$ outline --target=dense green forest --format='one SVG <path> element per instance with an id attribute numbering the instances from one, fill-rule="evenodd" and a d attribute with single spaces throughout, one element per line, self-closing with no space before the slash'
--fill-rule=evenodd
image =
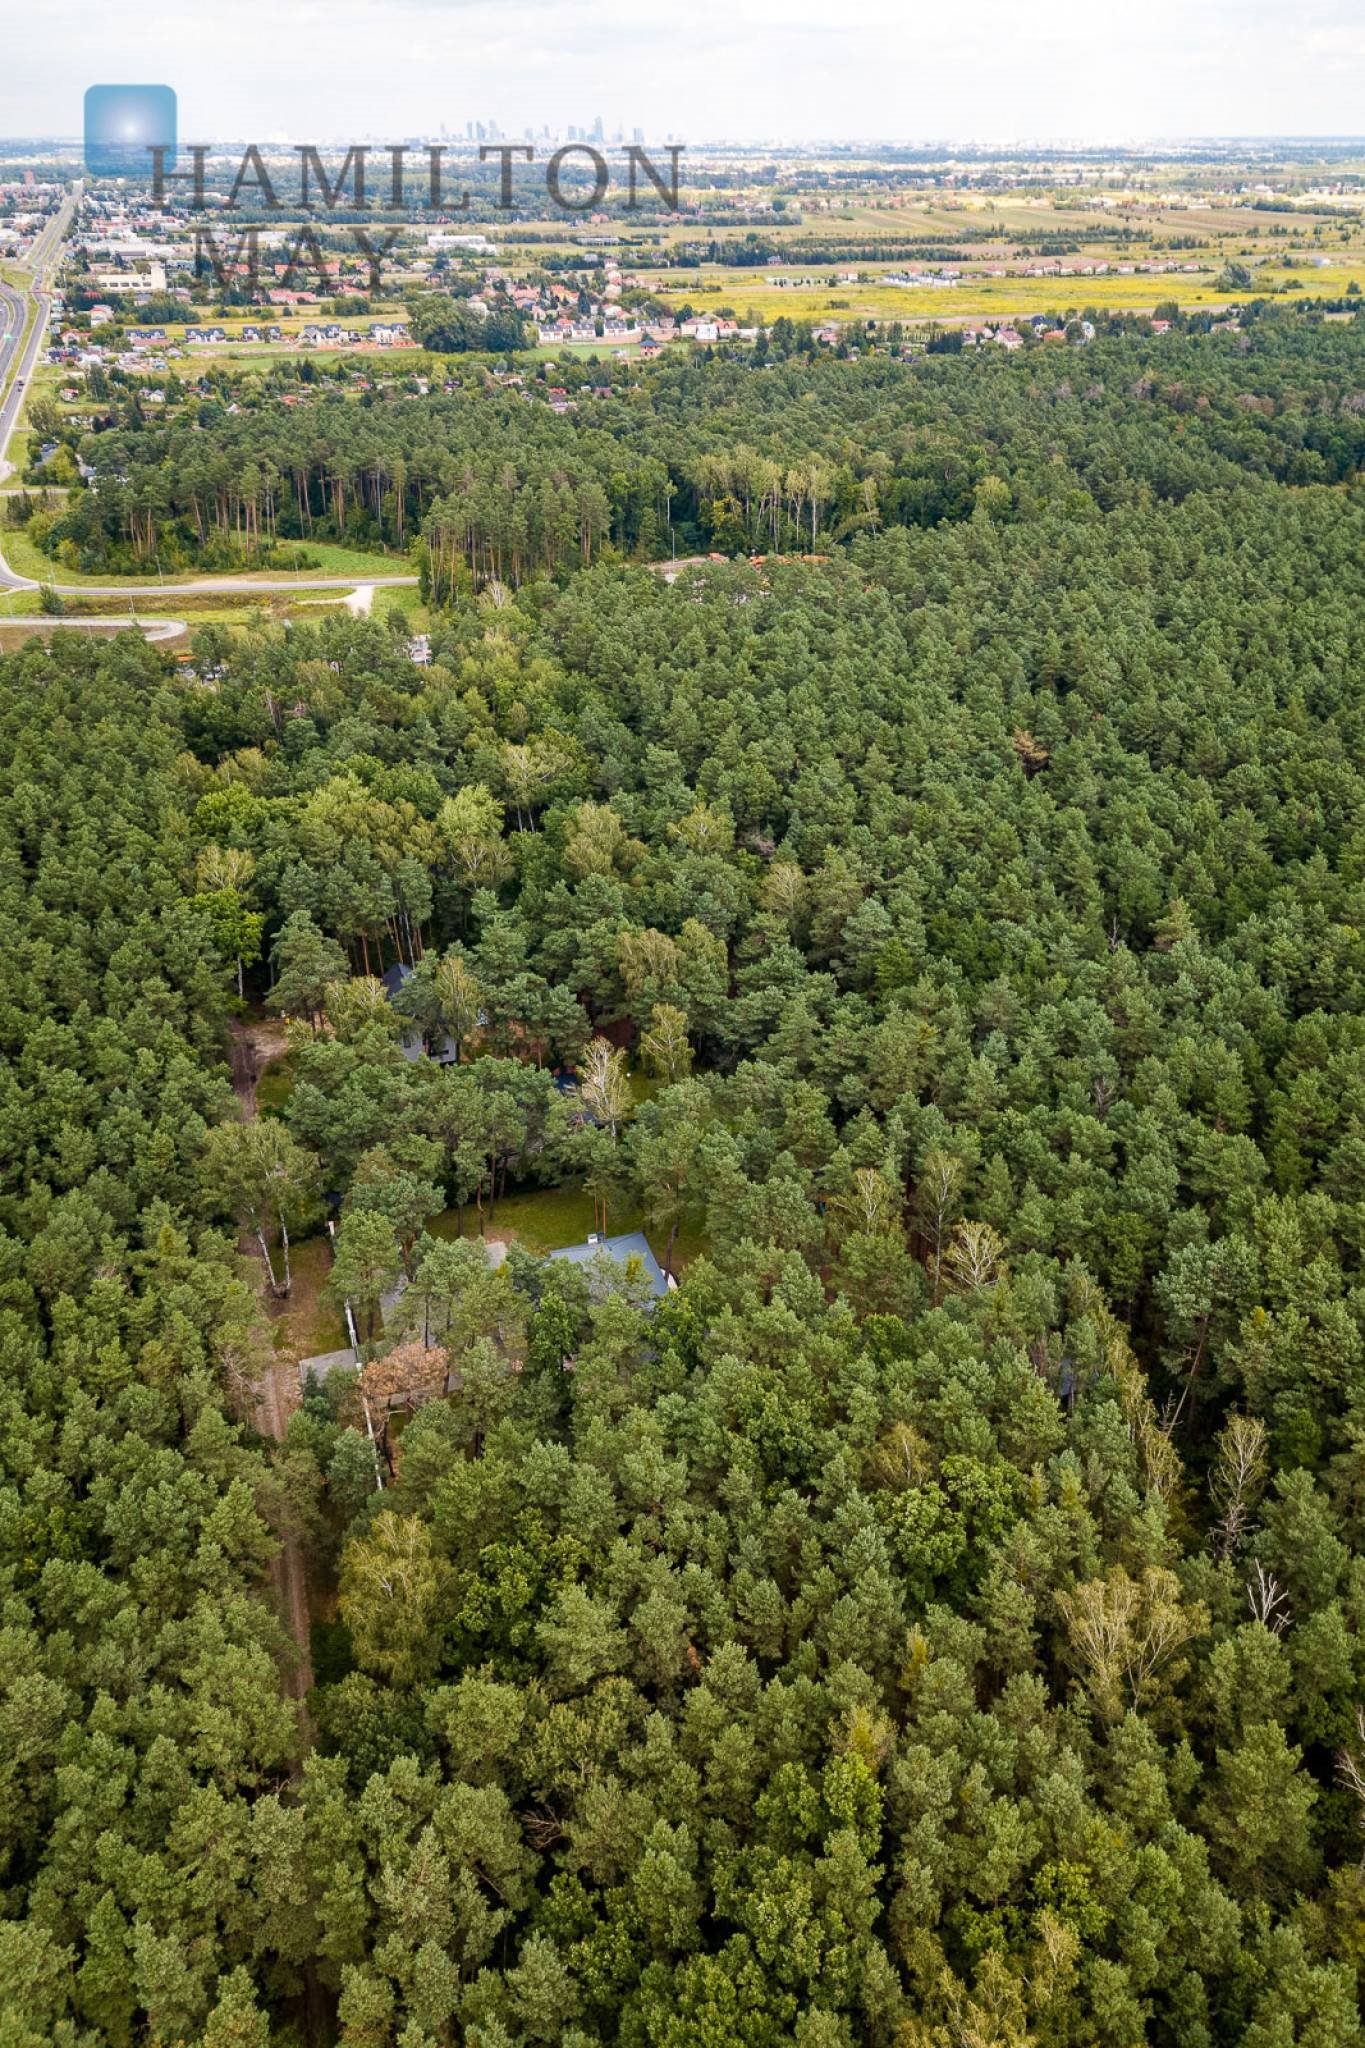
<path id="1" fill-rule="evenodd" d="M 504 385 L 109 428 L 119 485 L 72 501 L 116 550 L 126 507 L 156 479 L 180 532 L 254 453 L 277 471 L 275 514 L 398 542 L 397 508 L 431 551 L 499 492 L 522 553 L 483 562 L 457 539 L 420 666 L 402 616 L 198 632 L 188 670 L 129 634 L 103 645 L 66 632 L 0 661 L 0 1356 L 2 2039 L 6 2048 L 605 2047 L 1338 2048 L 1360 2041 L 1365 1942 L 1365 770 L 1365 328 L 1277 314 L 1240 333 L 971 359 L 687 363 L 565 415 Z M 255 1404 L 291 1262 L 333 1219 L 335 1267 L 372 1363 L 312 1385 L 276 1443 Z M 515 1246 L 494 1270 L 480 1244 L 531 1190 L 586 1189 L 608 1230 L 636 1216 L 682 1284 L 662 1301 Z M 287 1085 L 243 1122 L 230 1085 L 229 1028 L 262 1005 L 288 1018 Z M 309 1558 L 314 1686 L 301 1703 L 269 1573 L 282 1544 Z M 650 571 L 669 490 L 690 537 L 829 557 Z M 389 1374 L 425 1391 L 383 1430 L 382 1490 L 360 1396 Z M 547 553 L 515 517 L 524 491 L 564 533 Z M 592 546 L 568 529 L 600 492 Z"/>
<path id="2" fill-rule="evenodd" d="M 381 392 L 352 372 L 321 373 L 311 361 L 193 388 L 173 380 L 166 405 L 152 409 L 122 372 L 104 381 L 110 402 L 92 423 L 45 406 L 42 427 L 88 467 L 93 489 L 77 492 L 58 516 L 41 513 L 33 537 L 60 562 L 79 571 L 228 565 L 289 538 L 417 550 L 437 599 L 493 577 L 510 585 L 607 558 L 650 560 L 698 548 L 735 552 L 822 552 L 862 532 L 967 520 L 985 483 L 993 516 L 1032 517 L 1039 498 L 1079 488 L 1104 512 L 1267 478 L 1293 485 L 1349 480 L 1365 460 L 1360 322 L 1328 323 L 1264 311 L 1236 333 L 1101 334 L 1088 349 L 1030 346 L 1022 363 L 991 347 L 949 358 L 880 350 L 846 361 L 785 320 L 755 347 L 708 362 L 685 352 L 642 369 L 564 360 L 523 379 L 434 361 L 432 380 L 410 373 Z M 573 413 L 546 401 L 563 390 Z"/>

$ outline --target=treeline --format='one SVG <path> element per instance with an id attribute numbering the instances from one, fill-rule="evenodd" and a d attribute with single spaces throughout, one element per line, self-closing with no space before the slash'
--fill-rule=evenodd
<path id="1" fill-rule="evenodd" d="M 960 242 L 945 242 L 939 237 L 901 235 L 868 241 L 817 239 L 799 241 L 785 235 L 779 239 L 752 231 L 739 240 L 718 237 L 701 249 L 677 244 L 671 254 L 673 265 L 687 268 L 699 261 L 748 268 L 777 257 L 784 265 L 800 264 L 818 267 L 850 262 L 963 263 L 973 261 L 973 252 L 961 244 L 976 240 L 993 239 L 994 230 L 965 230 Z"/>
<path id="2" fill-rule="evenodd" d="M 514 583 L 592 562 L 603 546 L 638 560 L 714 547 L 727 552 L 826 550 L 869 528 L 929 526 L 970 517 L 981 485 L 998 513 L 1006 491 L 1018 517 L 1073 490 L 1103 509 L 1232 488 L 1250 475 L 1297 486 L 1353 480 L 1365 454 L 1365 332 L 1359 320 L 1326 323 L 1259 308 L 1240 333 L 1100 334 L 1091 345 L 1010 357 L 990 348 L 909 361 L 882 350 L 855 365 L 766 343 L 715 362 L 671 356 L 637 374 L 614 370 L 613 398 L 592 398 L 575 374 L 576 418 L 546 407 L 544 378 L 516 387 L 471 374 L 444 395 L 365 394 L 361 405 L 330 392 L 286 408 L 304 387 L 246 381 L 159 418 L 128 396 L 104 431 L 66 434 L 94 472 L 95 490 L 75 493 L 59 518 L 41 521 L 33 537 L 61 563 L 83 570 L 225 562 L 289 538 L 332 539 L 405 551 L 425 528 L 438 596 L 450 589 L 453 569 Z M 816 492 L 795 482 L 814 464 L 821 476 Z"/>
<path id="3" fill-rule="evenodd" d="M 115 426 L 82 442 L 95 455 L 95 489 L 73 495 L 60 516 L 33 529 L 45 551 L 70 564 L 143 567 L 152 559 L 218 564 L 272 546 L 282 538 L 333 539 L 406 549 L 433 515 L 436 555 L 466 506 L 464 556 L 471 567 L 502 561 L 509 575 L 553 570 L 562 558 L 562 516 L 567 506 L 576 551 L 610 537 L 622 552 L 653 552 L 664 523 L 666 473 L 661 463 L 623 449 L 607 432 L 579 433 L 540 404 L 530 405 L 515 390 L 494 395 L 476 391 L 360 407 L 329 393 L 290 409 L 271 402 L 233 414 L 216 398 L 195 406 L 197 416 L 153 424 L 142 417 L 136 398 L 127 401 Z M 496 531 L 501 508 L 508 501 L 518 505 L 523 537 Z"/>

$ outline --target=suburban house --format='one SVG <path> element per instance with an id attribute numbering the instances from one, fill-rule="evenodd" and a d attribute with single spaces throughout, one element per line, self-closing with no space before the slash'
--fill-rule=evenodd
<path id="1" fill-rule="evenodd" d="M 663 1272 L 642 1230 L 613 1236 L 590 1235 L 586 1242 L 547 1253 L 549 1260 L 563 1261 L 590 1269 L 590 1278 L 604 1276 L 607 1262 L 612 1262 L 622 1268 L 622 1278 L 633 1269 L 647 1284 L 652 1298 L 663 1298 L 675 1284 Z M 606 1285 L 610 1290 L 611 1280 L 606 1277 Z"/>
<path id="2" fill-rule="evenodd" d="M 441 1065 L 454 1064 L 458 1062 L 458 1051 L 448 1037 L 433 1042 L 429 1050 L 419 1032 L 409 1029 L 400 1040 L 400 1048 L 406 1060 L 415 1061 L 428 1056 Z M 413 969 L 401 961 L 393 964 L 378 979 L 391 1003 L 412 977 Z"/>

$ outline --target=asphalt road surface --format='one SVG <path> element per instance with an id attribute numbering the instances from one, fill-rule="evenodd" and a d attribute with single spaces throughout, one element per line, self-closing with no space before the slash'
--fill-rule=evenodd
<path id="1" fill-rule="evenodd" d="M 4 323 L 0 341 L 0 388 L 6 393 L 0 404 L 0 463 L 3 458 L 22 399 L 22 388 L 27 380 L 27 371 L 21 363 L 17 376 L 8 381 L 17 358 L 28 312 L 28 303 L 22 295 L 7 283 L 0 282 L 0 318 Z M 35 326 L 32 342 L 46 332 L 45 316 Z M 31 346 L 23 351 L 30 370 L 38 349 Z"/>
<path id="2" fill-rule="evenodd" d="M 22 333 L 25 319 L 25 304 L 20 294 L 6 282 L 0 279 L 0 318 L 5 323 L 0 331 L 0 389 L 4 384 L 12 359 Z"/>
<path id="3" fill-rule="evenodd" d="M 191 631 L 190 625 L 184 620 L 159 617 L 101 618 L 31 617 L 7 618 L 0 615 L 0 629 L 15 629 L 24 636 L 32 636 L 52 630 L 93 632 L 108 638 L 115 630 L 134 630 L 142 632 L 148 643 L 172 641 Z"/>
<path id="4" fill-rule="evenodd" d="M 78 184 L 41 234 L 27 261 L 32 274 L 28 295 L 38 311 L 29 338 L 15 359 L 28 310 L 24 297 L 8 285 L 0 286 L 5 302 L 5 340 L 0 361 L 0 386 L 5 394 L 0 402 L 0 479 L 8 472 L 7 452 L 34 366 L 47 341 L 50 307 L 49 271 L 76 211 L 81 188 Z M 4 383 L 13 363 L 13 375 Z"/>

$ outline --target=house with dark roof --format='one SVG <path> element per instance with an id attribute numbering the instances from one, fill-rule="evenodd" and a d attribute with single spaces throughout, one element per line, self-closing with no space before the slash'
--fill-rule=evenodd
<path id="1" fill-rule="evenodd" d="M 632 1273 L 646 1283 L 653 1299 L 663 1298 L 670 1290 L 672 1283 L 659 1265 L 643 1231 L 635 1231 L 618 1235 L 590 1235 L 586 1243 L 551 1251 L 547 1256 L 550 1260 L 562 1261 L 588 1269 L 590 1288 L 594 1279 L 604 1282 L 607 1291 L 613 1288 L 612 1263 L 621 1269 L 621 1279 Z"/>
<path id="2" fill-rule="evenodd" d="M 458 1063 L 458 1051 L 449 1037 L 441 1037 L 428 1048 L 419 1032 L 408 1029 L 400 1041 L 400 1047 L 405 1058 L 412 1062 L 428 1056 L 441 1065 Z M 378 979 L 391 1003 L 413 976 L 413 969 L 400 961 L 390 966 Z"/>

